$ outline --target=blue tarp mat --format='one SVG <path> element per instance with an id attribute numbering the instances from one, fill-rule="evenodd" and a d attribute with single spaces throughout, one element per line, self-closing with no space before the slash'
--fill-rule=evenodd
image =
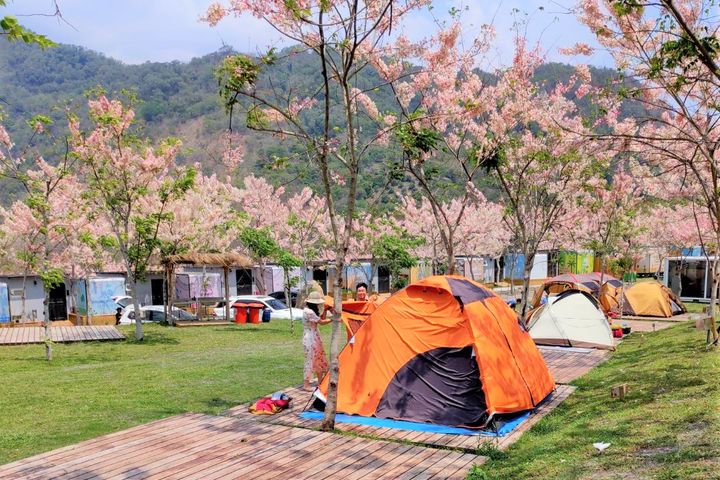
<path id="1" fill-rule="evenodd" d="M 419 431 L 429 433 L 501 437 L 510 433 L 518 426 L 531 416 L 529 411 L 505 422 L 497 431 L 468 429 L 464 428 L 422 423 L 353 415 L 339 414 L 336 415 L 336 422 L 371 426 L 375 427 L 392 428 L 404 430 Z M 311 411 L 301 412 L 300 417 L 304 419 L 317 420 L 321 420 L 324 414 L 321 412 Z"/>

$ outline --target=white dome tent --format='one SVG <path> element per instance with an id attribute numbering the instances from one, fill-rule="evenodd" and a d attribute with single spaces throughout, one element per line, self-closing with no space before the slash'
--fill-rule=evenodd
<path id="1" fill-rule="evenodd" d="M 567 290 L 559 295 L 548 298 L 548 303 L 538 308 L 532 312 L 528 325 L 529 332 L 536 344 L 546 345 L 607 349 L 614 349 L 614 343 L 610 326 L 606 318 L 595 299 L 588 293 L 576 290 Z"/>

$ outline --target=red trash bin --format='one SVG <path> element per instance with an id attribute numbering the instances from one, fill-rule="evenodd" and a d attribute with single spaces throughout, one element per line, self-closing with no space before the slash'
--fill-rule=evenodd
<path id="1" fill-rule="evenodd" d="M 248 305 L 244 303 L 237 302 L 231 306 L 235 309 L 235 318 L 234 322 L 237 324 L 243 324 L 247 323 L 248 311 Z"/>
<path id="2" fill-rule="evenodd" d="M 250 323 L 255 324 L 261 323 L 260 320 L 260 314 L 261 308 L 257 308 L 256 306 L 252 306 L 248 309 L 249 311 L 249 321 Z"/>
<path id="3" fill-rule="evenodd" d="M 235 323 L 241 324 L 250 323 L 257 324 L 261 323 L 260 313 L 264 307 L 264 304 L 257 302 L 236 302 L 233 306 L 236 312 L 235 317 Z"/>

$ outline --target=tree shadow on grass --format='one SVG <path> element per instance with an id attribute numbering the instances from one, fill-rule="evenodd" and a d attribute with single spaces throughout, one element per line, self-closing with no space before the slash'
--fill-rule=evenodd
<path id="1" fill-rule="evenodd" d="M 145 346 L 162 345 L 175 345 L 180 343 L 180 341 L 172 336 L 159 331 L 153 331 L 152 333 L 146 334 L 142 340 L 136 340 L 133 333 L 128 335 L 125 342 L 129 345 L 141 345 Z"/>

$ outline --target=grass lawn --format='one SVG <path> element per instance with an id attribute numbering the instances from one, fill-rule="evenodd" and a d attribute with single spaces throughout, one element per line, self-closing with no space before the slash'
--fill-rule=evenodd
<path id="1" fill-rule="evenodd" d="M 578 388 L 574 394 L 528 432 L 506 452 L 483 449 L 494 458 L 468 476 L 474 479 L 661 479 L 720 479 L 720 350 L 705 351 L 705 332 L 696 331 L 688 322 L 658 332 L 629 335 L 610 359 L 574 383 Z M 629 394 L 624 401 L 610 399 L 609 388 L 622 383 L 629 384 Z M 608 442 L 612 444 L 603 454 L 598 454 L 591 444 L 595 442 Z"/>
<path id="2" fill-rule="evenodd" d="M 215 413 L 284 387 L 302 383 L 303 352 L 301 343 L 302 325 L 296 321 L 294 336 L 290 334 L 288 322 L 276 321 L 269 324 L 249 326 L 174 328 L 145 324 L 146 340 L 138 343 L 132 339 L 132 327 L 120 327 L 129 339 L 123 342 L 60 344 L 54 346 L 54 361 L 46 363 L 42 345 L 0 347 L 2 386 L 0 392 L 0 464 L 157 419 L 188 411 Z M 327 350 L 329 346 L 329 325 L 322 330 Z"/>

